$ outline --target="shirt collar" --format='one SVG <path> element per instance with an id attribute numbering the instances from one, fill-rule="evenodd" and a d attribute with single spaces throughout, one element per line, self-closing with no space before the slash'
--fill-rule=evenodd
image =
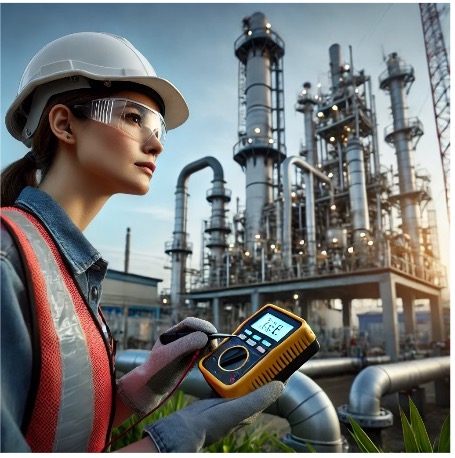
<path id="1" fill-rule="evenodd" d="M 102 259 L 100 254 L 91 244 L 71 219 L 62 207 L 48 194 L 33 187 L 27 187 L 23 189 L 15 203 L 15 205 L 35 215 L 41 221 L 60 248 L 63 255 L 69 263 L 76 274 L 80 274 L 99 261 L 107 268 L 107 263 Z"/>

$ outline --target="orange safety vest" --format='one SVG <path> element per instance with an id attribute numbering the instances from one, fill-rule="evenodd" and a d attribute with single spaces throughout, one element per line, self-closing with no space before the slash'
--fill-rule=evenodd
<path id="1" fill-rule="evenodd" d="M 33 452 L 101 452 L 108 441 L 113 418 L 115 386 L 112 348 L 104 335 L 97 318 L 86 304 L 63 260 L 55 243 L 42 225 L 35 217 L 15 207 L 2 208 L 1 218 L 17 243 L 33 286 L 33 297 L 38 321 L 40 350 L 41 365 L 38 388 L 29 425 L 25 437 Z"/>

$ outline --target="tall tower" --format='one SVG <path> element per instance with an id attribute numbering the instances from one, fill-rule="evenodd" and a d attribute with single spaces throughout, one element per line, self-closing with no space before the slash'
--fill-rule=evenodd
<path id="1" fill-rule="evenodd" d="M 423 133 L 423 127 L 418 118 L 407 118 L 407 94 L 411 85 L 415 78 L 413 68 L 405 64 L 396 53 L 391 53 L 387 61 L 387 70 L 379 78 L 380 88 L 390 93 L 393 120 L 393 124 L 385 129 L 385 141 L 394 146 L 396 151 L 399 180 L 399 197 L 403 232 L 409 236 L 413 254 L 413 261 L 416 266 L 421 266 L 421 213 L 419 203 L 422 194 L 416 183 L 415 160 L 414 155 L 415 143 Z"/>
<path id="2" fill-rule="evenodd" d="M 429 76 L 432 90 L 433 105 L 442 164 L 448 215 L 450 218 L 450 207 L 449 203 L 450 193 L 450 69 L 448 57 L 443 37 L 436 3 L 431 4 L 421 3 L 419 5 L 424 36 Z"/>
<path id="3" fill-rule="evenodd" d="M 264 206 L 273 202 L 273 190 L 279 183 L 274 183 L 274 167 L 279 174 L 279 166 L 286 156 L 284 140 L 284 116 L 283 71 L 282 58 L 284 54 L 284 43 L 276 33 L 272 32 L 270 25 L 263 13 L 255 13 L 243 20 L 243 34 L 235 41 L 235 53 L 239 60 L 239 141 L 234 147 L 234 160 L 242 166 L 246 175 L 245 243 L 248 250 L 253 250 L 256 235 L 263 235 L 263 212 Z"/>

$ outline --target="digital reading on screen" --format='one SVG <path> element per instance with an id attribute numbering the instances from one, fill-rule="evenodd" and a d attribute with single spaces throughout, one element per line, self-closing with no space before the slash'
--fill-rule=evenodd
<path id="1" fill-rule="evenodd" d="M 251 325 L 251 327 L 260 332 L 266 335 L 277 342 L 281 340 L 289 331 L 293 329 L 291 325 L 278 318 L 270 313 L 266 313 L 265 315 Z"/>

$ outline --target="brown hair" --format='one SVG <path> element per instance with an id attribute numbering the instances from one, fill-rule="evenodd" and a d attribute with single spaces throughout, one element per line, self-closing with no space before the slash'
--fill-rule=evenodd
<path id="1" fill-rule="evenodd" d="M 13 205 L 22 190 L 27 186 L 38 187 L 39 182 L 37 176 L 38 169 L 42 180 L 49 170 L 54 158 L 58 144 L 57 137 L 53 134 L 48 121 L 50 111 L 53 106 L 57 104 L 62 104 L 70 107 L 76 104 L 83 104 L 95 99 L 105 97 L 112 95 L 114 88 L 104 90 L 95 89 L 80 90 L 67 92 L 55 95 L 48 102 L 44 110 L 37 128 L 33 136 L 31 152 L 18 160 L 5 167 L 2 171 L 0 177 L 0 200 L 1 206 L 8 206 Z M 77 116 L 77 113 L 73 111 L 73 115 Z"/>

